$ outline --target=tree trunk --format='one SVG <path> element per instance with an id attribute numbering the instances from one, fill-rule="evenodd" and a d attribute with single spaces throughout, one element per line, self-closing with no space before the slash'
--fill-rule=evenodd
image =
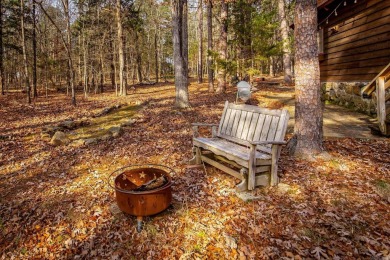
<path id="1" fill-rule="evenodd" d="M 87 98 L 88 96 L 88 70 L 87 68 L 88 62 L 87 45 L 85 41 L 86 41 L 86 35 L 85 37 L 84 27 L 83 29 L 82 34 L 82 38 L 83 56 L 83 71 L 84 85 L 83 83 L 84 89 L 84 97 Z"/>
<path id="2" fill-rule="evenodd" d="M 185 73 L 186 77 L 187 87 L 187 93 L 188 95 L 188 90 L 189 80 L 188 82 L 189 72 L 188 67 L 189 61 L 189 57 L 188 52 L 189 54 L 188 35 L 188 0 L 183 0 L 183 13 L 182 26 L 183 30 L 182 37 L 183 46 L 182 44 L 183 50 L 183 55 L 184 61 L 186 65 Z"/>
<path id="3" fill-rule="evenodd" d="M 35 0 L 33 0 L 32 7 L 32 12 L 33 26 L 32 37 L 33 57 L 33 71 L 32 69 L 33 75 L 33 98 L 37 98 L 38 97 L 37 86 L 37 49 L 36 30 L 36 5 Z"/>
<path id="4" fill-rule="evenodd" d="M 174 58 L 175 82 L 176 98 L 175 105 L 180 108 L 189 107 L 188 84 L 188 47 L 187 14 L 187 0 L 172 0 L 172 14 L 173 36 Z"/>
<path id="5" fill-rule="evenodd" d="M 208 88 L 209 92 L 214 92 L 214 83 L 213 85 L 214 77 L 214 72 L 212 68 L 212 57 L 211 53 L 213 49 L 212 29 L 212 8 L 213 8 L 211 0 L 208 0 L 207 5 L 207 23 L 208 43 L 208 50 L 207 59 L 208 79 Z"/>
<path id="6" fill-rule="evenodd" d="M 199 38 L 198 57 L 198 83 L 202 83 L 203 81 L 203 4 L 202 0 L 199 0 L 198 15 L 198 34 Z"/>
<path id="7" fill-rule="evenodd" d="M 316 2 L 311 0 L 297 0 L 295 12 L 295 57 L 296 87 L 295 127 L 294 131 L 297 140 L 295 150 L 295 155 L 304 157 L 321 152 L 323 150 L 322 143 L 322 129 L 323 113 L 321 100 L 320 77 L 317 40 L 317 9 Z"/>
<path id="8" fill-rule="evenodd" d="M 116 0 L 116 12 L 117 26 L 118 46 L 119 66 L 119 89 L 120 95 L 126 95 L 126 90 L 124 84 L 124 80 L 123 76 L 124 72 L 124 61 L 123 40 L 123 33 L 121 15 L 121 0 Z"/>
<path id="9" fill-rule="evenodd" d="M 271 55 L 269 58 L 269 75 L 270 77 L 274 77 L 275 75 L 274 59 L 273 55 L 272 57 Z"/>
<path id="10" fill-rule="evenodd" d="M 76 106 L 76 94 L 74 90 L 74 73 L 73 69 L 72 50 L 72 37 L 71 39 L 72 34 L 70 24 L 70 15 L 69 4 L 69 0 L 62 0 L 62 5 L 63 5 L 66 18 L 66 31 L 67 47 L 66 49 L 68 57 L 69 77 L 69 82 L 70 88 L 72 92 L 72 105 Z"/>
<path id="11" fill-rule="evenodd" d="M 285 9 L 285 0 L 278 0 L 278 10 L 280 22 L 280 30 L 281 36 L 283 43 L 283 60 L 284 76 L 284 80 L 286 84 L 291 84 L 292 82 L 291 61 L 291 53 L 289 47 L 289 41 L 288 30 L 289 30 L 286 18 Z"/>
<path id="12" fill-rule="evenodd" d="M 228 5 L 226 1 L 225 0 L 221 0 L 220 27 L 219 46 L 218 50 L 219 54 L 219 59 L 223 62 L 219 62 L 223 64 L 218 64 L 218 69 L 217 78 L 218 84 L 216 92 L 219 93 L 224 93 L 226 90 L 226 72 L 227 50 L 227 46 L 228 26 L 228 22 L 227 18 L 228 14 Z"/>
<path id="13" fill-rule="evenodd" d="M 83 80 L 81 67 L 82 61 L 82 56 L 83 56 L 81 51 L 79 51 L 78 56 L 78 69 L 77 84 L 75 85 L 80 86 L 82 85 L 82 83 Z M 78 44 L 79 50 L 82 50 L 82 47 L 81 32 L 78 36 Z"/>
<path id="14" fill-rule="evenodd" d="M 5 84 L 4 65 L 3 60 L 4 58 L 3 37 L 3 18 L 2 14 L 3 10 L 3 0 L 0 0 L 0 75 L 1 93 L 3 95 L 5 95 Z"/>
<path id="15" fill-rule="evenodd" d="M 33 28 L 32 34 L 33 50 L 33 98 L 37 98 L 38 97 L 37 82 L 37 43 L 36 24 L 36 7 L 35 0 L 33 0 L 32 6 L 32 10 Z"/>
<path id="16" fill-rule="evenodd" d="M 26 50 L 26 40 L 25 36 L 24 19 L 24 1 L 22 0 L 20 0 L 21 20 L 21 26 L 22 44 L 23 62 L 24 68 L 26 89 L 27 93 L 27 100 L 30 105 L 31 102 L 31 98 L 30 81 L 28 71 L 27 55 Z"/>
<path id="17" fill-rule="evenodd" d="M 141 83 L 142 83 L 143 79 L 142 74 L 142 62 L 141 51 L 139 47 L 139 41 L 138 34 L 139 33 L 135 32 L 135 42 L 136 56 L 137 72 L 138 82 Z"/>
<path id="18" fill-rule="evenodd" d="M 104 68 L 103 59 L 104 61 L 103 56 L 103 48 L 101 48 L 100 55 L 100 93 L 103 93 L 104 91 Z"/>
<path id="19" fill-rule="evenodd" d="M 126 71 L 127 66 L 126 49 L 126 37 L 124 34 L 122 38 L 123 40 L 122 44 L 123 48 L 123 73 L 122 71 L 123 79 L 123 87 L 121 91 L 121 95 L 124 96 L 128 95 L 127 94 L 127 74 L 125 73 Z"/>
<path id="20" fill-rule="evenodd" d="M 110 69 L 111 69 L 110 73 L 111 83 L 113 90 L 116 87 L 115 76 L 116 75 L 115 70 L 115 47 L 112 43 L 112 41 L 110 41 L 111 58 Z"/>
<path id="21" fill-rule="evenodd" d="M 154 41 L 155 53 L 155 75 L 156 83 L 160 82 L 159 81 L 159 75 L 158 70 L 159 72 L 158 53 L 159 55 L 158 50 L 158 43 L 157 38 L 158 36 L 157 31 L 156 29 Z"/>

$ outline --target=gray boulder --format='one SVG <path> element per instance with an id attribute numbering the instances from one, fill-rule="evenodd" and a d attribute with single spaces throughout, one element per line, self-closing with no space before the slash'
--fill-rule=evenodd
<path id="1" fill-rule="evenodd" d="M 84 140 L 85 145 L 88 145 L 95 144 L 99 141 L 95 138 L 89 138 Z"/>
<path id="2" fill-rule="evenodd" d="M 114 127 L 110 127 L 107 131 L 111 133 L 113 137 L 117 137 L 121 135 L 122 132 L 122 128 L 119 126 L 112 126 Z"/>
<path id="3" fill-rule="evenodd" d="M 68 144 L 70 141 L 65 134 L 66 133 L 60 132 L 62 131 L 57 131 L 53 136 L 50 142 L 52 144 L 56 146 Z"/>
<path id="4" fill-rule="evenodd" d="M 122 127 L 127 127 L 132 126 L 135 122 L 136 124 L 136 120 L 134 119 L 129 119 L 129 120 L 121 124 Z"/>
<path id="5" fill-rule="evenodd" d="M 57 126 L 64 129 L 66 129 L 71 130 L 75 128 L 76 128 L 77 124 L 72 120 L 67 120 L 62 122 Z"/>

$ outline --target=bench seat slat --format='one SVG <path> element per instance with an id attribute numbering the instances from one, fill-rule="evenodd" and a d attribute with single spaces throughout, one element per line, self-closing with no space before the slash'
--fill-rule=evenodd
<path id="1" fill-rule="evenodd" d="M 221 138 L 207 138 L 199 137 L 193 139 L 194 145 L 213 152 L 214 153 L 225 157 L 236 162 L 238 164 L 242 166 L 247 167 L 249 158 L 249 148 L 229 141 Z M 271 157 L 269 154 L 261 153 L 260 151 L 256 151 L 256 165 L 271 165 Z"/>

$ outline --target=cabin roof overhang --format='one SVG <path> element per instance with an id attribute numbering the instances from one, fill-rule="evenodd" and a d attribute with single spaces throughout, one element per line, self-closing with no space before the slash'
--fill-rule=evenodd
<path id="1" fill-rule="evenodd" d="M 317 7 L 320 11 L 320 9 L 324 9 L 330 4 L 336 1 L 334 0 L 317 0 Z"/>

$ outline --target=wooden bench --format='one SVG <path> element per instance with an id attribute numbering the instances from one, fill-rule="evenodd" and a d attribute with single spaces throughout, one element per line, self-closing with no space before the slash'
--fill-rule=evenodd
<path id="1" fill-rule="evenodd" d="M 200 164 L 204 162 L 209 164 L 241 180 L 241 182 L 235 187 L 240 191 L 247 190 L 252 190 L 259 185 L 276 185 L 278 181 L 277 171 L 279 158 L 281 149 L 281 145 L 286 144 L 284 137 L 286 132 L 289 116 L 288 111 L 284 109 L 280 110 L 272 110 L 249 105 L 237 105 L 226 101 L 222 116 L 219 125 L 196 123 L 192 124 L 194 133 L 193 141 L 194 151 L 194 158 L 190 161 L 194 164 Z M 212 127 L 212 138 L 199 137 L 198 128 L 203 126 Z"/>

